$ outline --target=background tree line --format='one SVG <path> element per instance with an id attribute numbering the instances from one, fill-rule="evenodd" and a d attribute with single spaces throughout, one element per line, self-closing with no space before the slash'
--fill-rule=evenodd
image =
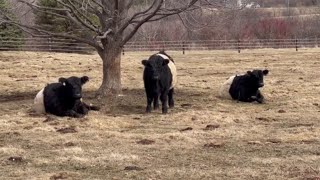
<path id="1" fill-rule="evenodd" d="M 18 27 L 8 24 L 1 23 L 1 20 L 0 23 L 0 46 L 5 47 L 9 46 L 4 42 L 7 41 L 13 41 L 17 38 L 21 38 L 23 37 L 23 33 L 22 32 Z M 14 19 L 16 19 L 17 18 L 15 14 L 10 11 L 10 5 L 7 0 L 0 0 L 0 11 L 6 13 L 7 15 L 8 16 Z M 22 42 L 17 42 L 16 43 L 12 43 L 11 42 L 10 47 L 18 47 L 21 43 Z M 3 14 L 0 14 L 0 18 L 2 15 Z"/>
<path id="2" fill-rule="evenodd" d="M 233 39 L 266 39 L 289 38 L 309 38 L 320 37 L 320 32 L 317 30 L 320 24 L 319 11 L 318 7 L 320 0 L 289 0 L 291 8 L 287 8 L 287 1 L 269 0 L 251 0 L 250 2 L 257 3 L 266 8 L 245 8 L 241 11 L 228 8 L 214 9 L 204 9 L 193 12 L 187 12 L 180 15 L 162 19 L 163 20 L 145 24 L 139 29 L 132 39 L 132 41 L 137 41 L 141 40 L 150 41 L 154 40 L 158 41 L 181 40 L 210 40 Z M 28 24 L 32 18 L 32 23 L 43 27 L 48 30 L 58 32 L 64 31 L 82 36 L 80 29 L 74 28 L 74 24 L 62 18 L 55 17 L 42 12 L 34 12 L 34 17 L 28 17 Z M 58 7 L 56 0 L 38 0 L 38 5 L 52 7 Z M 21 30 L 18 34 L 19 29 L 11 30 L 8 26 L 6 31 L 1 30 L 2 34 L 7 33 L 6 36 L 14 37 L 21 36 Z M 151 2 L 147 0 L 135 0 L 133 9 L 142 9 Z M 235 4 L 238 0 L 221 0 L 221 5 L 228 3 Z M 2 5 L 7 0 L 0 0 Z M 13 0 L 12 5 L 16 4 Z M 1 26 L 2 30 L 5 27 Z"/>

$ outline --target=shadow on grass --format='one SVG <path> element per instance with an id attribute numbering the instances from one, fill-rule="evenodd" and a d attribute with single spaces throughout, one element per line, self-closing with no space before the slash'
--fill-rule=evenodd
<path id="1" fill-rule="evenodd" d="M 34 98 L 38 92 L 39 91 L 27 91 L 25 92 L 10 92 L 10 94 L 2 92 L 0 92 L 0 103 L 12 102 L 16 101 L 20 101 L 29 100 Z"/>
<path id="2" fill-rule="evenodd" d="M 113 98 L 109 98 L 104 100 L 100 100 L 100 102 L 103 106 L 102 110 L 107 114 L 120 115 L 140 114 L 145 114 L 145 111 L 147 103 L 146 97 L 144 89 L 124 89 L 122 95 Z M 175 102 L 175 106 L 173 109 L 169 109 L 169 113 L 173 111 L 174 112 L 180 112 L 189 109 L 194 108 L 199 109 L 204 105 L 203 101 L 208 97 L 210 92 L 206 91 L 197 91 L 189 89 L 176 89 L 174 96 Z M 160 103 L 160 109 L 156 110 L 152 110 L 152 113 L 161 113 L 161 100 Z"/>
<path id="3" fill-rule="evenodd" d="M 121 95 L 114 97 L 108 97 L 101 99 L 96 99 L 96 91 L 87 91 L 83 92 L 84 97 L 83 98 L 84 102 L 89 103 L 96 105 L 101 106 L 100 112 L 113 115 L 120 115 L 141 114 L 145 114 L 146 102 L 146 97 L 144 89 L 124 89 Z M 195 107 L 201 107 L 208 96 L 210 92 L 206 91 L 197 91 L 193 89 L 177 89 L 174 96 L 175 102 L 175 107 L 173 110 L 174 112 L 178 112 L 189 109 Z M 38 91 L 28 91 L 24 92 L 12 92 L 9 94 L 5 94 L 0 92 L 0 103 L 15 103 L 20 106 L 23 105 L 32 106 L 32 102 Z M 161 110 L 155 110 L 156 113 L 161 113 Z"/>

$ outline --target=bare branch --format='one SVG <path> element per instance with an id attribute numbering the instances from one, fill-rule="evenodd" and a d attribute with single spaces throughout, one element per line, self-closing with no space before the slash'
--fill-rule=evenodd
<path id="1" fill-rule="evenodd" d="M 86 17 L 85 15 L 81 13 L 77 10 L 75 9 L 77 8 L 72 5 L 70 5 L 63 3 L 61 0 L 57 0 L 57 2 L 67 8 L 68 8 L 69 11 L 66 11 L 68 19 L 79 25 L 85 27 L 90 30 L 94 32 L 98 32 L 99 30 L 98 28 L 94 26 L 92 22 L 87 18 Z M 87 23 L 79 16 L 85 17 L 85 18 L 90 24 Z M 71 2 L 68 0 L 69 4 Z M 79 15 L 77 14 L 80 14 L 80 16 Z"/>
<path id="2" fill-rule="evenodd" d="M 152 4 L 145 10 L 140 12 L 135 13 L 132 17 L 123 24 L 121 28 L 120 26 L 119 32 L 121 33 L 132 23 L 135 18 L 139 18 L 138 17 L 147 13 L 152 9 L 157 1 L 158 0 L 153 0 Z"/>
<path id="3" fill-rule="evenodd" d="M 101 49 L 101 46 L 96 42 L 87 38 L 83 38 L 65 33 L 55 33 L 39 28 L 41 27 L 35 26 L 24 25 L 15 21 L 9 17 L 8 16 L 6 17 L 8 20 L 4 22 L 18 27 L 24 31 L 25 32 L 32 35 L 32 36 L 39 37 L 47 36 L 54 37 L 60 37 L 74 39 L 87 44 L 97 49 Z M 34 31 L 32 32 L 37 32 L 37 34 L 33 33 L 30 31 L 28 31 L 28 29 Z"/>
<path id="4" fill-rule="evenodd" d="M 97 36 L 95 37 L 99 39 L 103 39 L 107 38 L 107 36 L 110 32 L 111 34 L 113 30 L 112 29 L 108 29 L 103 35 L 104 36 Z"/>
<path id="5" fill-rule="evenodd" d="M 154 0 L 151 6 L 146 10 L 142 12 L 139 12 L 135 14 L 125 23 L 123 25 L 121 29 L 122 30 L 126 29 L 129 25 L 133 26 L 132 30 L 131 31 L 123 40 L 123 44 L 124 44 L 129 40 L 132 38 L 132 37 L 143 24 L 148 22 L 157 21 L 164 18 L 174 15 L 178 14 L 187 10 L 194 6 L 196 2 L 200 1 L 198 0 L 191 0 L 188 4 L 181 6 L 183 7 L 171 8 L 164 8 L 166 7 L 161 8 L 164 2 L 165 1 L 160 1 Z M 155 2 L 158 2 L 158 4 L 155 8 Z"/>
<path id="6" fill-rule="evenodd" d="M 153 12 L 136 24 L 131 32 L 123 39 L 121 44 L 123 45 L 133 37 L 133 36 L 138 30 L 141 26 L 142 25 L 152 18 L 159 10 L 161 7 L 163 3 L 163 0 L 160 0 L 160 1 L 153 11 Z"/>

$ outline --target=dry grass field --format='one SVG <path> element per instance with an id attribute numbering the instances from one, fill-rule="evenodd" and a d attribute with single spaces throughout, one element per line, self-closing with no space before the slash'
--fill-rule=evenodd
<path id="1" fill-rule="evenodd" d="M 95 99 L 95 91 L 101 83 L 101 63 L 98 55 L 88 55 L 32 52 L 0 52 L 0 179 L 175 179 L 291 179 L 320 180 L 320 49 L 301 49 L 296 53 L 294 49 L 282 50 L 245 50 L 239 54 L 235 51 L 201 51 L 187 52 L 186 56 L 179 52 L 167 52 L 175 59 L 178 70 L 178 84 L 175 95 L 176 107 L 163 116 L 159 110 L 144 114 L 146 102 L 143 86 L 141 60 L 149 57 L 154 52 L 138 52 L 126 53 L 122 58 L 123 94 L 113 99 Z M 57 82 L 59 77 L 73 76 L 88 75 L 91 79 L 84 87 L 84 101 L 100 105 L 102 109 L 97 112 L 91 112 L 84 118 L 78 119 L 48 115 L 34 115 L 31 110 L 34 96 L 46 83 Z M 265 87 L 261 89 L 266 98 L 266 104 L 248 103 L 239 103 L 218 98 L 219 87 L 227 78 L 235 73 L 242 73 L 254 68 L 267 68 L 271 71 L 265 78 Z"/>

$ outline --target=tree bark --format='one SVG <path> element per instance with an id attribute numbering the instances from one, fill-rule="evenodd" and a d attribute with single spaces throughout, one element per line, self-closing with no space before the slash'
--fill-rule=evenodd
<path id="1" fill-rule="evenodd" d="M 99 89 L 98 90 L 98 96 L 101 97 L 117 95 L 121 93 L 121 52 L 122 48 L 118 45 L 112 44 L 112 46 L 106 47 L 102 50 L 98 52 L 103 62 L 103 78 L 102 83 Z"/>

